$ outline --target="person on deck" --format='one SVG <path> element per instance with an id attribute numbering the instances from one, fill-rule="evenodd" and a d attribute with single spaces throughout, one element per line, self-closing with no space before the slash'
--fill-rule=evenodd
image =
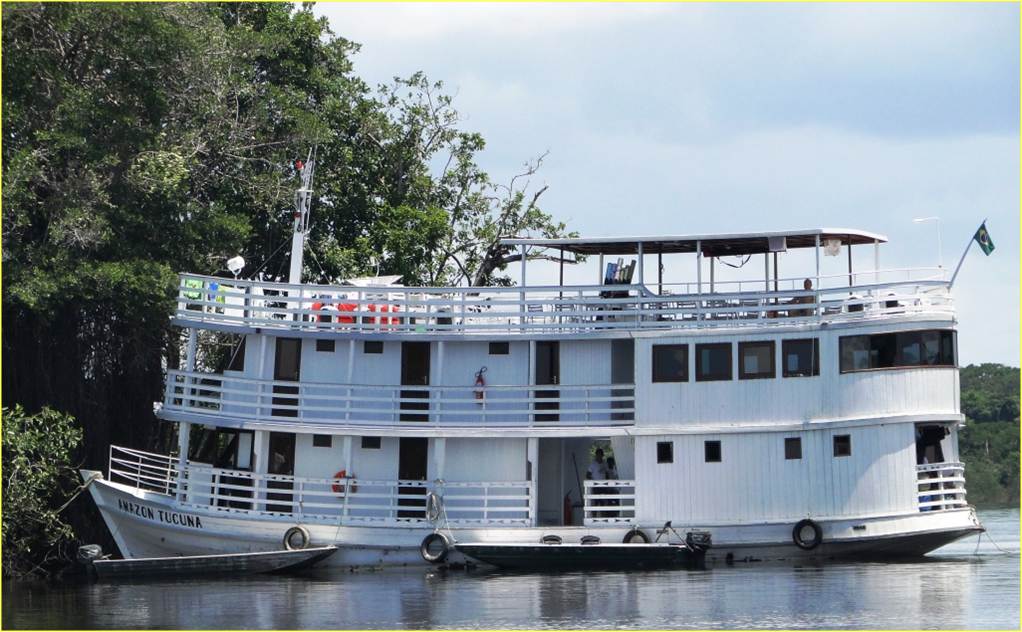
<path id="1" fill-rule="evenodd" d="M 607 467 L 604 461 L 604 453 L 601 448 L 597 448 L 594 453 L 593 460 L 590 464 L 586 473 L 586 480 L 602 481 L 607 480 Z M 602 487 L 591 487 L 593 496 L 606 493 L 606 488 Z M 605 504 L 604 500 L 593 498 L 593 506 L 601 506 Z M 602 512 L 594 511 L 592 517 L 602 517 Z"/>

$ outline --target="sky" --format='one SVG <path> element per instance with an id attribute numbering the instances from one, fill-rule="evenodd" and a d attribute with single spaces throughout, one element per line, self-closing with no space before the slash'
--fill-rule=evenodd
<path id="1" fill-rule="evenodd" d="M 481 133 L 488 144 L 477 160 L 497 182 L 507 182 L 529 160 L 549 151 L 531 186 L 549 186 L 541 199 L 542 208 L 584 236 L 643 235 L 769 231 L 813 227 L 849 227 L 885 234 L 891 242 L 881 247 L 881 267 L 954 266 L 984 217 L 997 250 L 988 258 L 973 246 L 955 283 L 961 365 L 991 361 L 1019 366 L 1019 93 L 1019 6 L 1015 4 L 423 4 L 322 4 L 313 10 L 328 19 L 334 33 L 362 45 L 354 59 L 356 72 L 373 86 L 418 71 L 444 83 L 463 119 L 462 128 Z M 571 269 L 565 281 L 593 282 L 597 273 Z M 856 253 L 857 270 L 872 267 L 872 250 Z M 795 254 L 780 272 L 806 273 Z M 538 264 L 536 275 L 555 280 L 557 271 Z M 938 216 L 942 247 L 938 253 L 937 223 L 912 220 Z"/>

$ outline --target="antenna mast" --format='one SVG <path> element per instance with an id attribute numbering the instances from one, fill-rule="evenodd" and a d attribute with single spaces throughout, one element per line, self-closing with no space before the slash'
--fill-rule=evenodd
<path id="1" fill-rule="evenodd" d="M 315 147 L 309 150 L 307 161 L 303 163 L 298 159 L 295 166 L 300 170 L 301 184 L 295 195 L 295 201 L 294 222 L 288 283 L 293 284 L 300 284 L 303 265 L 303 257 L 305 241 L 309 224 L 309 218 L 314 170 L 315 166 Z"/>

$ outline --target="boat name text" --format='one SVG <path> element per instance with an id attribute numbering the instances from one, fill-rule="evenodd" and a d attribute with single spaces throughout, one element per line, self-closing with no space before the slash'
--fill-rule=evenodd
<path id="1" fill-rule="evenodd" d="M 135 503 L 118 499 L 118 506 L 120 510 L 149 520 L 158 521 L 163 523 L 183 526 L 200 529 L 203 528 L 200 517 L 196 516 L 156 509 Z"/>

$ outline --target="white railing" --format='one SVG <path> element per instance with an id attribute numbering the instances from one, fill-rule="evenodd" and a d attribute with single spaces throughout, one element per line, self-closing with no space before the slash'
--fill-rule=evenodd
<path id="1" fill-rule="evenodd" d="M 964 471 L 964 464 L 955 462 L 925 464 L 916 466 L 917 474 L 917 490 L 918 506 L 920 511 L 937 511 L 962 508 L 967 507 Z"/>
<path id="2" fill-rule="evenodd" d="M 297 519 L 346 525 L 363 523 L 384 524 L 432 523 L 427 516 L 427 493 L 434 492 L 441 498 L 442 512 L 438 519 L 454 525 L 488 524 L 497 525 L 531 525 L 533 518 L 530 481 L 462 482 L 403 480 L 366 480 L 354 478 L 316 478 L 257 473 L 213 467 L 207 464 L 189 462 L 178 486 L 177 458 L 145 453 L 112 445 L 109 470 L 111 481 L 175 496 L 180 505 L 222 512 L 270 516 L 292 516 Z"/>
<path id="3" fill-rule="evenodd" d="M 584 492 L 585 496 L 583 505 L 584 521 L 585 526 L 603 523 L 633 523 L 635 519 L 635 480 L 618 480 L 584 480 Z"/>
<path id="4" fill-rule="evenodd" d="M 937 277 L 914 279 L 908 270 L 905 279 L 815 290 L 745 291 L 712 292 L 692 293 L 687 283 L 682 293 L 658 294 L 640 285 L 482 288 L 417 288 L 395 287 L 362 288 L 342 286 L 298 285 L 238 280 L 180 274 L 175 317 L 182 322 L 323 332 L 432 334 L 455 333 L 506 333 L 549 332 L 573 333 L 619 329 L 674 328 L 782 324 L 805 321 L 856 319 L 917 312 L 954 313 L 947 281 Z"/>
<path id="5" fill-rule="evenodd" d="M 111 481 L 134 486 L 139 489 L 167 494 L 175 493 L 177 488 L 177 464 L 176 457 L 157 454 L 111 445 L 109 452 L 108 477 Z"/>
<path id="6" fill-rule="evenodd" d="M 507 386 L 433 386 L 423 387 L 392 385 L 384 386 L 260 380 L 214 374 L 169 370 L 162 410 L 214 415 L 218 417 L 234 416 L 251 421 L 278 421 L 346 425 L 398 425 L 401 421 L 453 426 L 627 425 L 634 424 L 634 384 Z"/>

